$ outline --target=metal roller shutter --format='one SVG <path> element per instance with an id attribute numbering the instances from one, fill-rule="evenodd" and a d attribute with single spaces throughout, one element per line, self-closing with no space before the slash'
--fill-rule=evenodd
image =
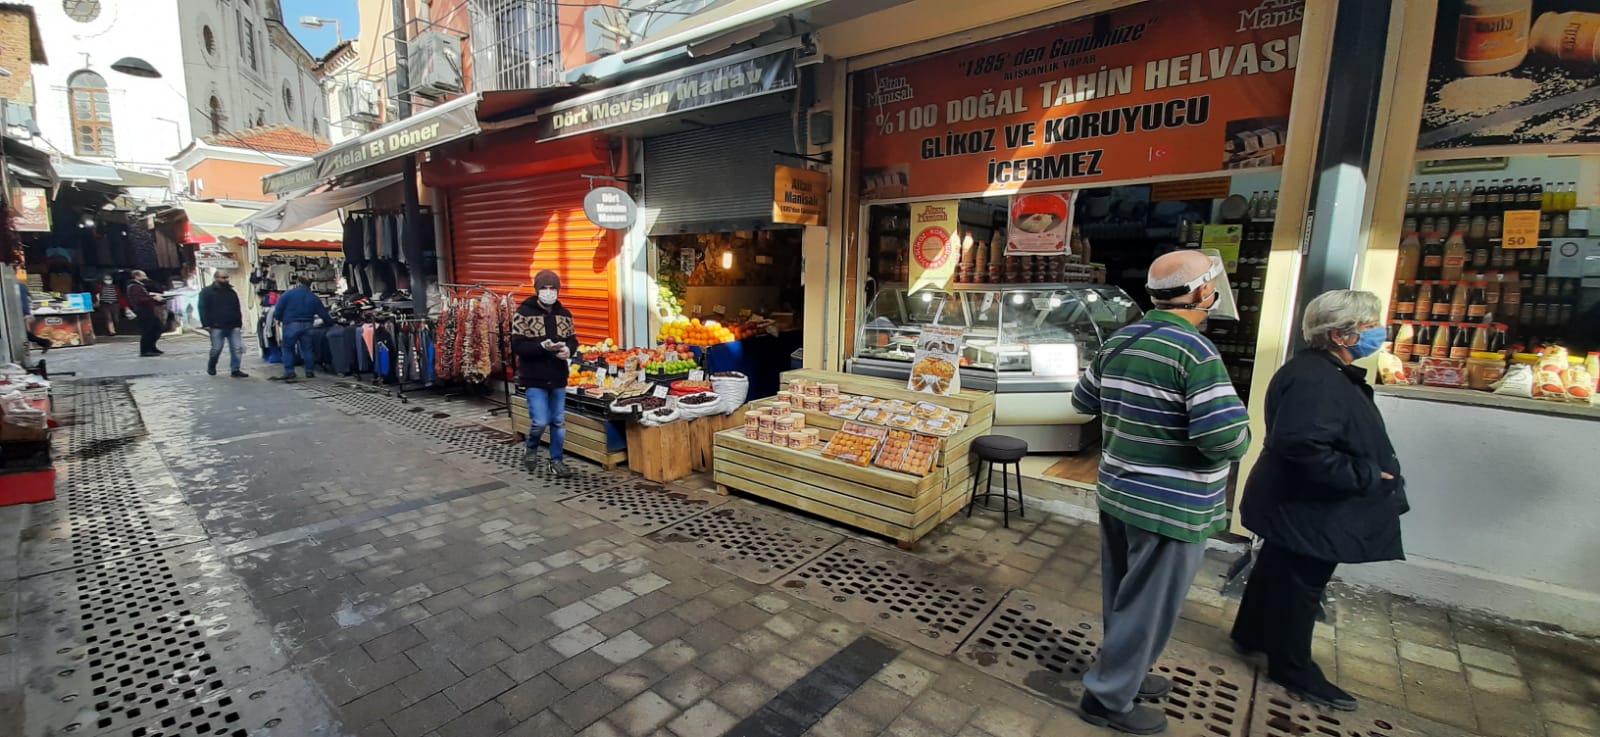
<path id="1" fill-rule="evenodd" d="M 581 342 L 591 343 L 617 335 L 619 315 L 614 302 L 616 235 L 592 224 L 584 214 L 583 197 L 588 191 L 581 174 L 603 175 L 609 173 L 599 167 L 472 185 L 449 189 L 452 281 L 460 283 L 493 282 L 531 282 L 534 274 L 547 267 L 561 275 L 562 283 L 561 302 L 573 313 Z M 518 295 L 524 297 L 533 294 L 530 285 Z"/>
<path id="2" fill-rule="evenodd" d="M 650 235 L 771 228 L 774 165 L 785 162 L 772 151 L 795 151 L 794 123 L 788 113 L 751 119 L 648 139 L 644 143 L 644 208 L 659 210 Z"/>

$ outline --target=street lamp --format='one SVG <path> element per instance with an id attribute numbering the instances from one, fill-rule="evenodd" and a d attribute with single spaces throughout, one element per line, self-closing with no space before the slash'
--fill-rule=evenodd
<path id="1" fill-rule="evenodd" d="M 303 16 L 299 18 L 299 23 L 302 27 L 310 29 L 322 29 L 326 25 L 331 23 L 334 27 L 336 36 L 336 45 L 342 42 L 342 33 L 340 29 L 340 25 L 338 19 L 310 16 Z"/>
<path id="2" fill-rule="evenodd" d="M 111 64 L 111 69 L 135 77 L 155 79 L 163 76 L 149 62 L 137 57 L 125 57 Z"/>

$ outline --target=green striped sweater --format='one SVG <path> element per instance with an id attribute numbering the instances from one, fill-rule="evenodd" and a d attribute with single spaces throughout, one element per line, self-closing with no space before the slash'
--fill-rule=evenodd
<path id="1" fill-rule="evenodd" d="M 1152 311 L 1145 319 L 1122 329 L 1107 340 L 1089 369 L 1080 377 L 1072 398 L 1074 407 L 1082 413 L 1102 415 L 1102 456 L 1099 474 L 1098 498 L 1100 510 L 1130 525 L 1182 541 L 1199 542 L 1226 527 L 1229 515 L 1224 492 L 1232 463 L 1242 458 L 1248 447 L 1248 417 L 1214 345 L 1184 319 L 1165 311 Z M 1158 327 L 1135 340 L 1108 365 L 1103 362 L 1119 346 L 1154 323 Z"/>

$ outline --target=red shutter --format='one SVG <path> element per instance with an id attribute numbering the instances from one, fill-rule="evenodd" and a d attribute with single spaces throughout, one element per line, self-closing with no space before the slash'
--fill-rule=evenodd
<path id="1" fill-rule="evenodd" d="M 593 343 L 618 334 L 619 311 L 615 299 L 616 234 L 593 225 L 584 214 L 583 198 L 587 191 L 583 174 L 603 175 L 609 173 L 599 167 L 451 188 L 448 197 L 451 233 L 450 262 L 453 283 L 499 282 L 530 283 L 538 270 L 551 269 L 562 277 L 561 302 L 573 313 L 581 342 Z M 530 285 L 518 295 L 523 298 L 533 293 Z"/>

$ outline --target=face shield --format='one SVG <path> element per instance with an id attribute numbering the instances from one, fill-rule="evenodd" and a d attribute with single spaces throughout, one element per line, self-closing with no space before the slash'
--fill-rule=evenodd
<path id="1" fill-rule="evenodd" d="M 1170 308 L 1203 310 L 1208 313 L 1208 319 L 1225 320 L 1239 320 L 1237 305 L 1219 250 L 1213 249 L 1202 249 L 1203 253 L 1211 260 L 1211 266 L 1202 275 L 1182 285 L 1168 288 L 1146 288 L 1147 292 L 1154 301 L 1168 303 Z M 1195 304 L 1172 304 L 1172 300 L 1181 299 L 1210 283 L 1215 291 L 1215 297 Z"/>

